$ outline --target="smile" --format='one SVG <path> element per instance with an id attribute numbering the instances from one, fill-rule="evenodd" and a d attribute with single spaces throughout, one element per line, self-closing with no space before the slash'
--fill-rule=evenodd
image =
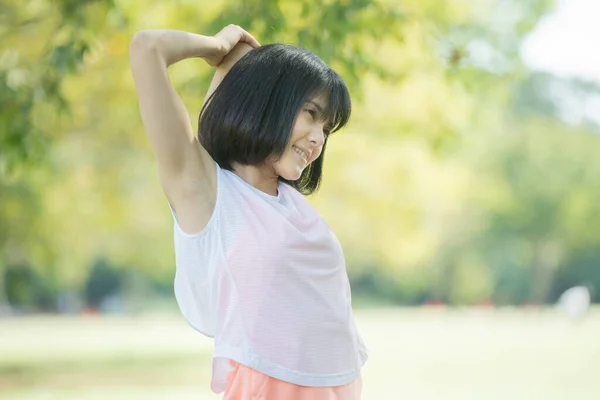
<path id="1" fill-rule="evenodd" d="M 292 146 L 295 152 L 302 158 L 305 163 L 307 163 L 308 159 L 308 157 L 305 152 L 300 149 L 294 145 Z"/>

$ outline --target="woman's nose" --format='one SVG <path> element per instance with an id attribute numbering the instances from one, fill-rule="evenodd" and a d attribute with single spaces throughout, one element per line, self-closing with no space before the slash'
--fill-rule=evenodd
<path id="1" fill-rule="evenodd" d="M 322 126 L 318 126 L 311 130 L 309 137 L 309 140 L 317 145 L 322 145 L 324 142 L 324 135 L 323 128 Z"/>

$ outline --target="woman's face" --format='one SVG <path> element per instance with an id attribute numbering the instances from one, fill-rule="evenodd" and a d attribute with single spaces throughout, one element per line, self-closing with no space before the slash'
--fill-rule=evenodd
<path id="1" fill-rule="evenodd" d="M 327 121 L 323 121 L 322 112 L 326 106 L 323 97 L 317 97 L 310 100 L 302 106 L 292 130 L 292 134 L 288 145 L 280 159 L 272 164 L 277 175 L 290 181 L 295 181 L 299 179 L 304 169 L 312 162 L 320 156 L 324 142 L 330 130 Z"/>

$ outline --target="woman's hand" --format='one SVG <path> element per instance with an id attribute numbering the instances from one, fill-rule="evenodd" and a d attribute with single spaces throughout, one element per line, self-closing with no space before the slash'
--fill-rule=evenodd
<path id="1" fill-rule="evenodd" d="M 250 34 L 239 26 L 231 24 L 224 28 L 212 38 L 217 42 L 216 49 L 214 53 L 203 57 L 210 66 L 218 66 L 226 55 L 240 42 L 245 42 L 254 48 L 260 47 L 260 45 L 256 39 Z"/>

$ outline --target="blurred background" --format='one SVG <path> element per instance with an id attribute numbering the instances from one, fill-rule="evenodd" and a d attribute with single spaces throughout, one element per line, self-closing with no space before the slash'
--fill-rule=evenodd
<path id="1" fill-rule="evenodd" d="M 357 322 L 372 355 L 363 370 L 365 399 L 600 399 L 600 310 L 592 304 L 600 300 L 600 107 L 599 1 L 592 0 L 161 0 L 0 0 L 0 399 L 218 399 L 209 389 L 211 341 L 192 330 L 179 314 L 173 295 L 174 258 L 171 215 L 158 183 L 154 161 L 140 119 L 128 61 L 128 43 L 135 31 L 150 28 L 181 29 L 212 36 L 230 22 L 243 26 L 263 43 L 282 42 L 303 46 L 317 53 L 344 77 L 353 95 L 353 116 L 349 127 L 329 140 L 322 190 L 310 198 L 337 234 L 345 250 Z M 172 82 L 184 99 L 194 125 L 213 71 L 201 60 L 188 60 L 170 68 Z"/>

